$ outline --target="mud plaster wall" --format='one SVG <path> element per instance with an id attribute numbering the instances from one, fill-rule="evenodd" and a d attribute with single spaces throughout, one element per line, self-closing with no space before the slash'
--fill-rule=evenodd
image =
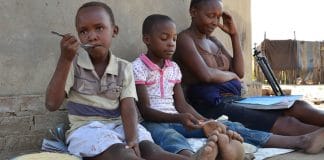
<path id="1" fill-rule="evenodd" d="M 69 32 L 75 34 L 74 23 L 74 16 L 77 9 L 86 0 L 0 0 L 0 17 L 1 21 L 0 26 L 1 30 L 0 35 L 0 146 L 0 160 L 14 155 L 32 150 L 39 150 L 42 139 L 47 135 L 47 129 L 52 127 L 58 123 L 67 121 L 66 112 L 64 109 L 51 113 L 47 112 L 44 107 L 44 94 L 46 87 L 53 72 L 59 55 L 59 38 L 49 33 L 53 30 L 64 33 Z M 120 33 L 113 41 L 112 52 L 120 57 L 124 58 L 130 61 L 146 50 L 141 41 L 141 25 L 145 17 L 150 14 L 159 13 L 168 15 L 176 21 L 178 32 L 190 24 L 190 19 L 188 11 L 190 0 L 105 0 L 105 2 L 111 6 L 115 15 L 116 21 L 120 28 Z M 247 73 L 245 78 L 247 82 L 250 82 L 251 72 L 251 45 L 250 0 L 224 0 L 225 9 L 232 13 L 238 27 L 241 39 L 242 47 L 245 53 L 246 66 L 245 66 Z M 214 33 L 225 42 L 225 44 L 229 49 L 231 47 L 229 37 L 218 31 Z"/>

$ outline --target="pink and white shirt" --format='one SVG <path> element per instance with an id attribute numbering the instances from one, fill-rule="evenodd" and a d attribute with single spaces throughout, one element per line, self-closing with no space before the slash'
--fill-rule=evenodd
<path id="1" fill-rule="evenodd" d="M 145 54 L 141 54 L 139 58 L 136 59 L 132 62 L 135 82 L 135 84 L 143 84 L 146 86 L 150 102 L 151 108 L 167 113 L 178 113 L 175 108 L 173 96 L 174 92 L 173 91 L 175 84 L 180 83 L 182 77 L 180 69 L 176 63 L 170 60 L 166 60 L 163 68 L 162 69 L 157 65 L 152 62 Z"/>

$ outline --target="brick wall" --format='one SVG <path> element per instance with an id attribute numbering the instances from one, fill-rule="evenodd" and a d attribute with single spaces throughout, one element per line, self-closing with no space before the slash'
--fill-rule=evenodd
<path id="1" fill-rule="evenodd" d="M 49 112 L 45 109 L 44 102 L 44 95 L 22 95 L 20 96 L 4 97 L 0 97 L 0 159 L 6 159 L 19 154 L 28 152 L 33 151 L 39 151 L 43 138 L 49 136 L 47 129 L 52 128 L 58 123 L 67 122 L 67 114 L 64 108 L 54 112 Z"/>

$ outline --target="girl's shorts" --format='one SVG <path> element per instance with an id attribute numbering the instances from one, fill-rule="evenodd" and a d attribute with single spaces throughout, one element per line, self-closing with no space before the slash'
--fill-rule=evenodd
<path id="1" fill-rule="evenodd" d="M 120 143 L 126 144 L 125 140 L 125 136 L 123 127 L 121 124 L 107 123 L 102 123 L 98 121 L 95 121 L 88 124 L 77 129 L 70 134 L 67 139 L 68 149 L 69 153 L 81 157 L 93 157 L 103 152 L 113 145 L 113 144 Z M 144 140 L 148 140 L 153 142 L 151 135 L 143 126 L 139 124 L 138 127 L 138 143 Z"/>

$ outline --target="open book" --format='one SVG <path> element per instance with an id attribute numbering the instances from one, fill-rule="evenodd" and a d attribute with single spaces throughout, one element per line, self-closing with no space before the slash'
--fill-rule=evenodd
<path id="1" fill-rule="evenodd" d="M 266 110 L 283 109 L 287 109 L 291 107 L 294 103 L 297 100 L 302 98 L 302 95 L 292 95 L 288 96 L 264 96 L 250 97 L 242 99 L 243 100 L 234 101 L 234 103 L 238 104 L 241 106 L 252 109 Z"/>

